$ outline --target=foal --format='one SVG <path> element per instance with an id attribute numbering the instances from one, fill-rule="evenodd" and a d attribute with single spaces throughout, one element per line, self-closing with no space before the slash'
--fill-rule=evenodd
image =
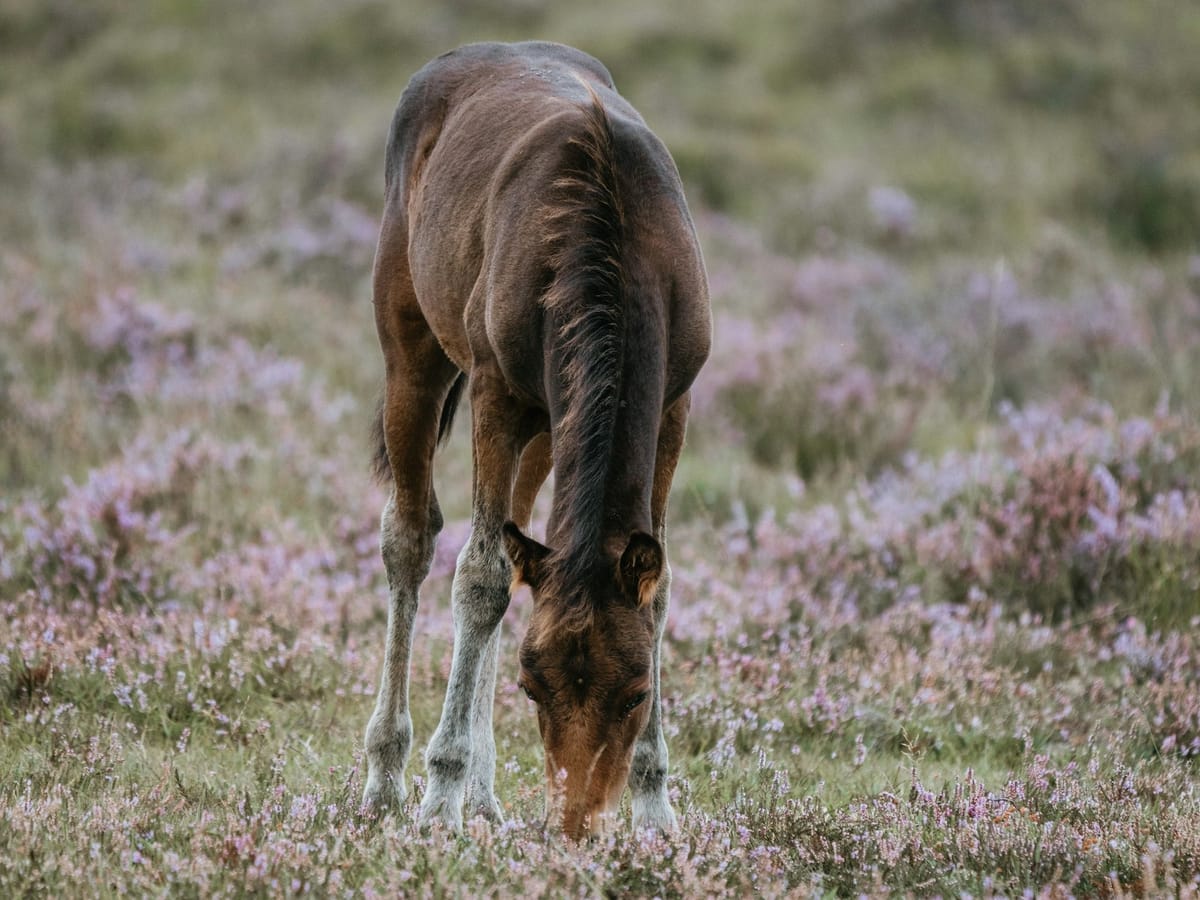
<path id="1" fill-rule="evenodd" d="M 684 437 L 690 386 L 709 352 L 711 323 L 702 259 L 677 173 L 666 149 L 614 87 L 607 69 L 587 54 L 555 43 L 472 44 L 433 60 L 412 78 L 396 109 L 386 151 L 386 201 L 374 269 L 374 307 L 386 368 L 378 465 L 393 485 L 381 522 L 381 545 L 389 583 L 388 635 L 379 695 L 364 737 L 368 769 L 363 803 L 381 809 L 405 797 L 404 769 L 413 734 L 408 707 L 408 672 L 418 588 L 428 573 L 442 519 L 430 477 L 435 446 L 448 429 L 465 382 L 471 402 L 474 463 L 472 532 L 458 559 L 452 590 L 455 640 L 445 706 L 426 755 L 428 782 L 419 818 L 460 827 L 464 811 L 502 818 L 494 792 L 495 749 L 492 719 L 501 620 L 517 582 L 530 585 L 534 606 L 520 652 L 522 690 L 535 702 L 545 753 L 549 813 L 572 838 L 598 831 L 631 781 L 634 824 L 669 829 L 676 821 L 666 793 L 667 750 L 660 721 L 659 654 L 671 580 L 662 542 L 669 487 Z M 525 535 L 535 495 L 552 466 L 557 476 L 545 546 Z"/>

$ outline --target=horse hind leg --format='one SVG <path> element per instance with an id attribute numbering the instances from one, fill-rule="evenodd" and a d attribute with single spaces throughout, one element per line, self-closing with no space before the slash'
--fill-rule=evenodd
<path id="1" fill-rule="evenodd" d="M 531 439 L 523 451 L 516 481 L 512 494 L 511 519 L 522 531 L 528 531 L 537 495 L 552 468 L 552 448 L 550 431 L 546 430 L 539 433 Z"/>
<path id="2" fill-rule="evenodd" d="M 388 624 L 383 668 L 376 704 L 365 733 L 367 773 L 363 804 L 379 811 L 401 805 L 406 795 L 404 771 L 412 740 L 412 723 L 409 711 L 408 685 L 413 623 L 418 603 L 418 589 L 429 572 L 442 519 L 432 484 L 431 469 L 441 406 L 453 375 L 423 387 L 389 385 L 384 417 L 393 487 L 381 518 L 381 550 L 388 581 Z"/>
<path id="3" fill-rule="evenodd" d="M 653 600 L 655 635 L 652 668 L 652 692 L 650 717 L 635 746 L 630 778 L 634 828 L 654 828 L 664 831 L 674 830 L 678 821 L 667 794 L 668 750 L 663 732 L 660 682 L 661 646 L 669 603 L 671 573 L 669 563 L 664 566 Z M 652 520 L 657 537 L 666 552 L 665 523 L 668 494 L 683 443 L 690 397 L 685 394 L 665 413 L 659 436 L 652 499 Z"/>
<path id="4" fill-rule="evenodd" d="M 389 499 L 381 517 L 381 548 L 388 579 L 388 616 L 384 663 L 375 707 L 364 737 L 367 767 L 363 798 L 364 806 L 379 813 L 400 806 L 407 795 L 404 774 L 412 739 L 412 722 L 408 707 L 408 682 L 413 622 L 417 606 L 417 591 L 429 569 L 436 524 L 412 527 L 399 512 L 400 507 L 394 494 Z"/>
<path id="5" fill-rule="evenodd" d="M 404 259 L 396 254 L 403 241 L 385 227 L 381 240 L 376 273 L 376 315 L 388 373 L 383 412 L 383 431 L 392 489 L 381 518 L 381 550 L 388 581 L 388 621 L 384 660 L 376 704 L 365 731 L 366 778 L 363 797 L 364 806 L 377 812 L 401 805 L 406 795 L 404 772 L 413 737 L 408 692 L 413 622 L 418 604 L 418 589 L 429 572 L 442 519 L 432 482 L 432 463 L 442 412 L 457 372 L 420 316 L 403 313 L 416 307 Z"/>

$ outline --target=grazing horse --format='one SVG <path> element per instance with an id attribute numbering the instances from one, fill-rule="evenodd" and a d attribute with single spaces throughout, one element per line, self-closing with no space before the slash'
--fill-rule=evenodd
<path id="1" fill-rule="evenodd" d="M 393 488 L 382 515 L 381 542 L 389 588 L 387 645 L 378 699 L 364 736 L 368 769 L 363 803 L 378 810 L 403 800 L 412 729 L 408 706 L 408 669 L 419 586 L 428 574 L 442 518 L 430 478 L 435 447 L 449 428 L 464 384 L 472 402 L 473 508 L 470 538 L 459 556 L 451 591 L 455 637 L 444 711 L 426 752 L 428 779 L 419 819 L 460 827 L 464 812 L 502 818 L 494 793 L 495 749 L 492 720 L 501 621 L 517 583 L 530 586 L 534 605 L 520 651 L 520 686 L 534 702 L 545 751 L 548 814 L 573 839 L 599 831 L 631 782 L 634 824 L 669 829 L 676 823 L 666 790 L 667 752 L 661 724 L 659 665 L 670 578 L 663 542 L 668 490 L 684 438 L 690 386 L 710 351 L 711 320 L 702 258 L 673 160 L 636 111 L 618 94 L 604 65 L 580 51 L 550 43 L 468 45 L 432 61 L 411 79 L 395 112 L 386 151 L 386 200 L 374 269 L 374 309 L 386 367 L 377 466 Z M 526 535 L 535 495 L 552 467 L 556 477 L 545 546 Z"/>

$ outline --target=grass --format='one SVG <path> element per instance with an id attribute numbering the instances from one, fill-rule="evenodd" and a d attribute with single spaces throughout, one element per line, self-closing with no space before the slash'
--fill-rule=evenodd
<path id="1" fill-rule="evenodd" d="M 1197 232 L 1196 12 L 1181 2 L 1166 12 L 1112 2 L 908 0 L 683 6 L 457 3 L 146 4 L 15 1 L 0 10 L 0 747 L 0 893 L 6 895 L 679 895 L 1195 894 L 1200 873 L 1197 815 L 1200 501 Z M 437 487 L 448 522 L 422 599 L 411 687 L 416 737 L 409 807 L 383 822 L 361 816 L 362 738 L 381 661 L 385 607 L 376 525 L 384 496 L 367 478 L 368 420 L 382 379 L 368 302 L 385 128 L 403 82 L 428 57 L 469 39 L 559 38 L 596 53 L 677 156 L 705 247 L 717 329 L 713 356 L 695 389 L 693 422 L 672 505 L 673 600 L 664 677 L 677 835 L 614 835 L 585 847 L 569 846 L 542 826 L 541 749 L 514 667 L 528 597 L 517 595 L 507 621 L 497 704 L 498 789 L 509 823 L 424 835 L 412 825 L 453 644 L 448 581 L 470 517 L 467 411 L 439 459 Z"/>

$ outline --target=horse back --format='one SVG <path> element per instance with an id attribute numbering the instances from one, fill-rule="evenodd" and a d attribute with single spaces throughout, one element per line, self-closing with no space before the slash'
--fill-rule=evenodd
<path id="1" fill-rule="evenodd" d="M 548 224 L 576 165 L 572 150 L 595 124 L 594 114 L 598 108 L 610 132 L 611 163 L 621 202 L 622 277 L 637 290 L 626 292 L 632 318 L 645 323 L 636 336 L 664 367 L 664 403 L 686 390 L 708 351 L 707 281 L 677 172 L 667 151 L 630 104 L 617 93 L 606 67 L 583 52 L 552 43 L 468 45 L 436 59 L 413 77 L 398 106 L 387 148 L 388 210 L 406 227 L 410 268 L 421 312 L 452 360 L 465 372 L 475 365 L 496 363 L 516 393 L 547 409 L 545 365 L 545 296 L 552 280 L 554 236 Z"/>

